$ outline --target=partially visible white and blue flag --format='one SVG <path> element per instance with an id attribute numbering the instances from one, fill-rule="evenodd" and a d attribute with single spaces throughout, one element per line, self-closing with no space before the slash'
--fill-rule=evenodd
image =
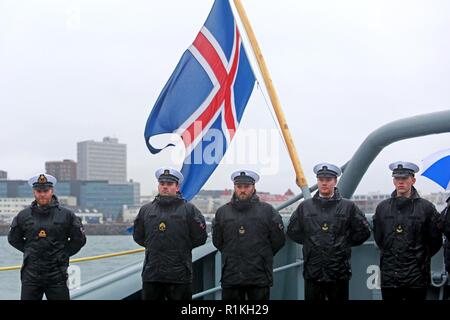
<path id="1" fill-rule="evenodd" d="M 450 190 L 450 148 L 448 149 L 442 150 L 435 153 L 422 160 L 423 166 L 423 171 L 422 175 L 428 178 L 441 186 L 444 190 Z"/>

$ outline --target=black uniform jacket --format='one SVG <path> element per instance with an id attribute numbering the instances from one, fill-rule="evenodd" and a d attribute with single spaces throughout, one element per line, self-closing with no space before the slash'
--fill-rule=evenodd
<path id="1" fill-rule="evenodd" d="M 207 238 L 205 219 L 198 209 L 192 204 L 184 200 L 179 193 L 177 197 L 157 196 L 154 201 L 143 206 L 140 210 L 137 217 L 134 222 L 133 238 L 140 245 L 146 247 L 142 277 L 144 281 L 185 284 L 193 281 L 192 268 L 192 249 L 205 243 Z"/>
<path id="2" fill-rule="evenodd" d="M 24 253 L 24 257 L 21 272 L 21 277 L 22 283 L 30 285 L 49 285 L 63 282 L 67 280 L 67 270 L 69 263 L 69 257 L 77 253 L 86 244 L 86 239 L 81 219 L 75 215 L 72 211 L 60 206 L 57 197 L 53 196 L 52 200 L 49 206 L 41 207 L 34 201 L 31 206 L 21 211 L 13 220 L 8 236 L 9 243 L 17 249 Z"/>
<path id="3" fill-rule="evenodd" d="M 218 209 L 213 222 L 213 243 L 222 254 L 222 272 L 221 283 L 224 288 L 249 285 L 262 286 L 273 286 L 273 257 L 285 243 L 285 237 L 282 219 L 278 212 L 268 203 L 263 202 L 254 194 L 250 200 L 240 201 L 234 195 L 231 201 Z"/>
<path id="4" fill-rule="evenodd" d="M 380 252 L 381 287 L 390 288 L 400 287 L 421 288 L 430 284 L 430 271 L 431 257 L 439 251 L 442 245 L 442 235 L 439 229 L 439 215 L 434 205 L 430 202 L 421 198 L 413 186 L 411 198 L 396 197 L 396 190 L 392 193 L 391 198 L 383 201 L 377 206 L 373 219 L 374 237 Z"/>
<path id="5" fill-rule="evenodd" d="M 318 191 L 311 199 L 304 200 L 293 213 L 288 226 L 287 235 L 294 241 L 303 245 L 304 270 L 303 274 L 305 279 L 314 281 L 329 282 L 340 280 L 347 280 L 351 278 L 351 247 L 361 245 L 370 237 L 370 229 L 364 215 L 352 201 L 341 198 L 339 191 L 336 187 L 332 198 L 321 198 Z"/>

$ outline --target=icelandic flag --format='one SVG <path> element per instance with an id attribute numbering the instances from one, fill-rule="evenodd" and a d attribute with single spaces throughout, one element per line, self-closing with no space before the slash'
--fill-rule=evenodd
<path id="1" fill-rule="evenodd" d="M 255 83 L 255 77 L 242 43 L 242 39 L 235 20 L 228 0 L 216 0 L 206 21 L 193 43 L 184 53 L 174 71 L 159 96 L 147 121 L 144 135 L 147 146 L 151 153 L 155 154 L 174 144 L 169 144 L 161 149 L 156 148 L 148 141 L 152 137 L 160 134 L 169 133 L 178 134 L 182 139 L 186 149 L 185 157 L 181 171 L 184 177 L 181 191 L 184 197 L 188 200 L 195 196 L 216 168 L 225 153 L 233 138 L 242 117 Z"/>

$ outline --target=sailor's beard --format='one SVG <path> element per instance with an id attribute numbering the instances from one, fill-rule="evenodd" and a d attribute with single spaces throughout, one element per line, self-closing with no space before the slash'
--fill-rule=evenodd
<path id="1" fill-rule="evenodd" d="M 243 197 L 241 198 L 235 194 L 234 193 L 233 205 L 238 211 L 242 211 L 251 208 L 252 204 L 252 195 L 248 197 Z"/>

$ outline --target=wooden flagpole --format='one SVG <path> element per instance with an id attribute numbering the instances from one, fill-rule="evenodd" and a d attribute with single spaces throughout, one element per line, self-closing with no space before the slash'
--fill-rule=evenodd
<path id="1" fill-rule="evenodd" d="M 283 137 L 286 143 L 288 150 L 296 175 L 296 182 L 302 191 L 305 199 L 311 197 L 307 182 L 304 173 L 290 132 L 283 112 L 281 108 L 281 104 L 272 81 L 266 64 L 252 28 L 240 0 L 234 0 L 235 6 L 248 36 L 262 74 L 273 107 L 283 135 Z"/>

